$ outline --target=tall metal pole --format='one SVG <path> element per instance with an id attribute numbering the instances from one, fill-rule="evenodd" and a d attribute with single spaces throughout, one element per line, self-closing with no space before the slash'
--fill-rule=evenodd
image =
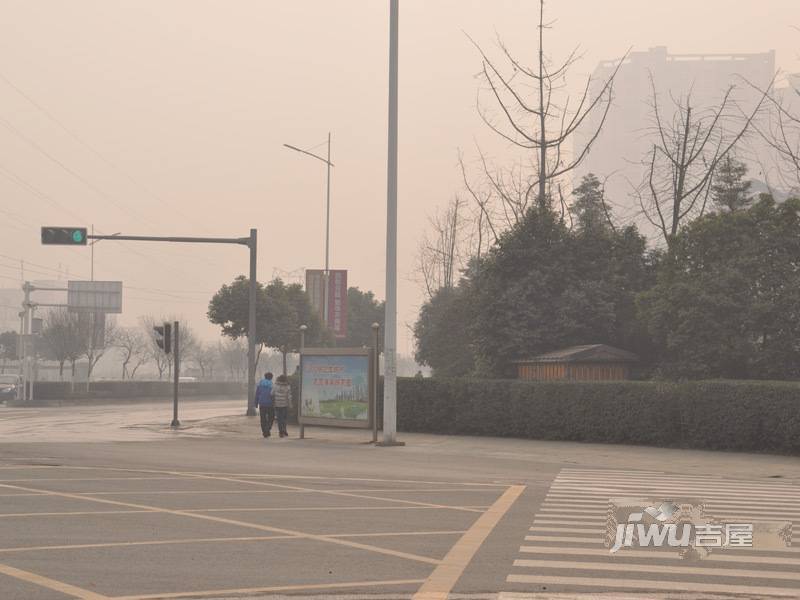
<path id="1" fill-rule="evenodd" d="M 331 163 L 331 134 L 329 131 L 327 146 L 327 176 L 326 199 L 326 225 L 325 248 L 325 262 L 323 298 L 323 322 L 327 327 L 328 323 L 329 289 L 329 258 L 330 220 L 330 185 Z"/>
<path id="2" fill-rule="evenodd" d="M 257 229 L 250 229 L 250 238 L 248 244 L 250 252 L 249 297 L 248 332 L 248 395 L 246 416 L 256 416 L 255 402 L 256 356 L 256 321 L 257 283 Z"/>
<path id="3" fill-rule="evenodd" d="M 399 0 L 390 0 L 389 98 L 388 137 L 387 193 L 386 278 L 385 326 L 384 339 L 384 372 L 383 445 L 397 445 L 396 434 L 397 397 L 396 390 L 397 295 L 397 239 L 398 119 L 398 32 Z"/>
<path id="4" fill-rule="evenodd" d="M 180 343 L 179 322 L 174 320 L 172 330 L 173 338 L 172 342 L 173 362 L 173 419 L 171 423 L 171 428 L 177 428 L 181 426 L 178 418 L 178 402 L 180 363 Z"/>
<path id="5" fill-rule="evenodd" d="M 90 280 L 94 282 L 94 241 L 91 245 L 91 271 Z M 94 227 L 92 223 L 91 228 L 91 235 L 93 238 L 94 234 Z"/>

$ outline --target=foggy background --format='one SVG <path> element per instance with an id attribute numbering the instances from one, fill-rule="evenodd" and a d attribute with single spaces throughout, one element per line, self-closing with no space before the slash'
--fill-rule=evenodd
<path id="1" fill-rule="evenodd" d="M 283 142 L 310 149 L 332 135 L 331 268 L 349 269 L 349 284 L 384 297 L 388 27 L 388 3 L 375 0 L 194 1 L 0 1 L 0 12 L 0 288 L 19 287 L 21 258 L 25 258 L 27 279 L 89 278 L 90 249 L 39 245 L 40 225 L 94 225 L 97 233 L 245 236 L 252 226 L 259 229 L 259 280 L 266 281 L 279 272 L 324 266 L 325 164 L 283 148 Z M 414 256 L 429 215 L 463 188 L 457 158 L 461 148 L 469 165 L 477 142 L 497 159 L 509 150 L 481 123 L 475 107 L 480 59 L 464 32 L 492 52 L 498 33 L 518 58 L 535 61 L 537 4 L 529 0 L 402 0 L 400 17 L 399 352 L 411 354 L 414 344 L 407 326 L 414 323 L 422 296 L 413 274 Z M 760 52 L 775 49 L 778 70 L 799 72 L 800 4 L 795 0 L 740 1 L 723 0 L 652 2 L 633 0 L 559 0 L 546 6 L 555 27 L 547 33 L 546 46 L 557 60 L 579 43 L 585 56 L 572 73 L 578 87 L 599 61 L 660 45 L 675 53 Z M 208 301 L 220 285 L 247 271 L 247 248 L 102 241 L 95 248 L 95 278 L 125 282 L 123 325 L 135 325 L 139 315 L 183 314 L 202 338 L 216 338 L 219 330 L 205 319 Z"/>

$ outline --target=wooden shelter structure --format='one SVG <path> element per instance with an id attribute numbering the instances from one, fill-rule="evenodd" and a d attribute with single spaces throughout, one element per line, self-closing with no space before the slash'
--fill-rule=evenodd
<path id="1" fill-rule="evenodd" d="M 630 368 L 638 359 L 636 355 L 624 350 L 603 344 L 574 346 L 539 355 L 529 359 L 516 361 L 518 378 L 526 380 L 547 381 L 604 381 L 625 380 L 630 378 Z"/>

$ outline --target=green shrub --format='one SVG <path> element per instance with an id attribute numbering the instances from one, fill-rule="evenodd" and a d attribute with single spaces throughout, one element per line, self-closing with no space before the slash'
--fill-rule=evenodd
<path id="1" fill-rule="evenodd" d="M 530 382 L 510 380 L 447 379 L 441 378 L 400 378 L 398 382 L 398 430 L 410 432 L 511 437 L 531 439 L 650 445 L 655 446 L 800 454 L 800 384 L 785 382 L 696 381 L 686 382 Z M 382 412 L 379 400 L 379 420 Z"/>

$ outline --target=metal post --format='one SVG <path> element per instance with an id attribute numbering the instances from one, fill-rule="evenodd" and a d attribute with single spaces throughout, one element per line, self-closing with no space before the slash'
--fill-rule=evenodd
<path id="1" fill-rule="evenodd" d="M 95 242 L 94 241 L 91 245 L 91 275 L 90 277 L 91 281 L 94 281 L 94 246 Z M 91 228 L 91 235 L 94 236 L 94 227 L 92 223 Z"/>
<path id="2" fill-rule="evenodd" d="M 30 319 L 30 294 L 32 290 L 31 284 L 27 281 L 23 283 L 24 298 L 23 305 L 22 330 L 22 336 L 20 340 L 22 347 L 22 378 L 23 390 L 22 399 L 23 403 L 28 403 L 29 399 L 29 389 L 30 373 L 28 355 L 29 344 L 28 343 L 28 335 Z"/>
<path id="3" fill-rule="evenodd" d="M 381 445 L 390 446 L 403 444 L 396 441 L 396 349 L 397 327 L 397 207 L 398 129 L 398 32 L 399 0 L 390 0 L 389 98 L 388 143 L 387 187 L 387 228 L 386 251 L 386 286 L 384 352 L 384 394 L 383 417 L 383 440 Z"/>
<path id="4" fill-rule="evenodd" d="M 173 356 L 173 419 L 171 423 L 171 428 L 177 428 L 181 426 L 178 418 L 178 403 L 179 383 L 180 361 L 180 345 L 179 322 L 176 320 L 173 324 L 173 342 L 172 346 Z"/>
<path id="5" fill-rule="evenodd" d="M 19 380 L 20 384 L 17 389 L 17 396 L 16 400 L 20 403 L 24 401 L 23 393 L 25 389 L 24 374 L 24 353 L 23 342 L 25 315 L 25 310 L 19 312 L 20 322 L 20 332 L 17 345 Z"/>
<path id="6" fill-rule="evenodd" d="M 300 375 L 299 388 L 300 392 L 297 399 L 297 408 L 299 431 L 299 435 L 300 439 L 304 439 L 304 426 L 301 422 L 301 412 L 302 408 L 301 404 L 302 392 L 302 382 L 303 378 L 302 373 L 302 356 L 305 346 L 305 334 L 307 330 L 307 326 L 304 324 L 300 326 Z"/>
<path id="7" fill-rule="evenodd" d="M 379 359 L 380 355 L 379 338 L 380 324 L 376 322 L 371 325 L 374 333 L 374 364 L 373 375 L 372 398 L 372 413 L 373 417 L 372 424 L 372 442 L 377 444 L 378 438 L 378 421 L 377 406 L 378 386 L 380 370 L 379 365 L 380 361 Z"/>
<path id="8" fill-rule="evenodd" d="M 248 380 L 247 405 L 246 416 L 256 416 L 255 402 L 256 356 L 256 321 L 257 283 L 257 229 L 250 229 L 250 238 L 248 243 L 250 254 L 249 299 L 248 334 Z"/>
<path id="9" fill-rule="evenodd" d="M 323 306 L 324 316 L 323 321 L 326 326 L 328 325 L 329 287 L 329 250 L 330 228 L 330 196 L 331 150 L 331 132 L 328 133 L 327 154 L 327 177 L 326 200 L 326 226 L 325 249 L 325 262 L 323 300 Z"/>

